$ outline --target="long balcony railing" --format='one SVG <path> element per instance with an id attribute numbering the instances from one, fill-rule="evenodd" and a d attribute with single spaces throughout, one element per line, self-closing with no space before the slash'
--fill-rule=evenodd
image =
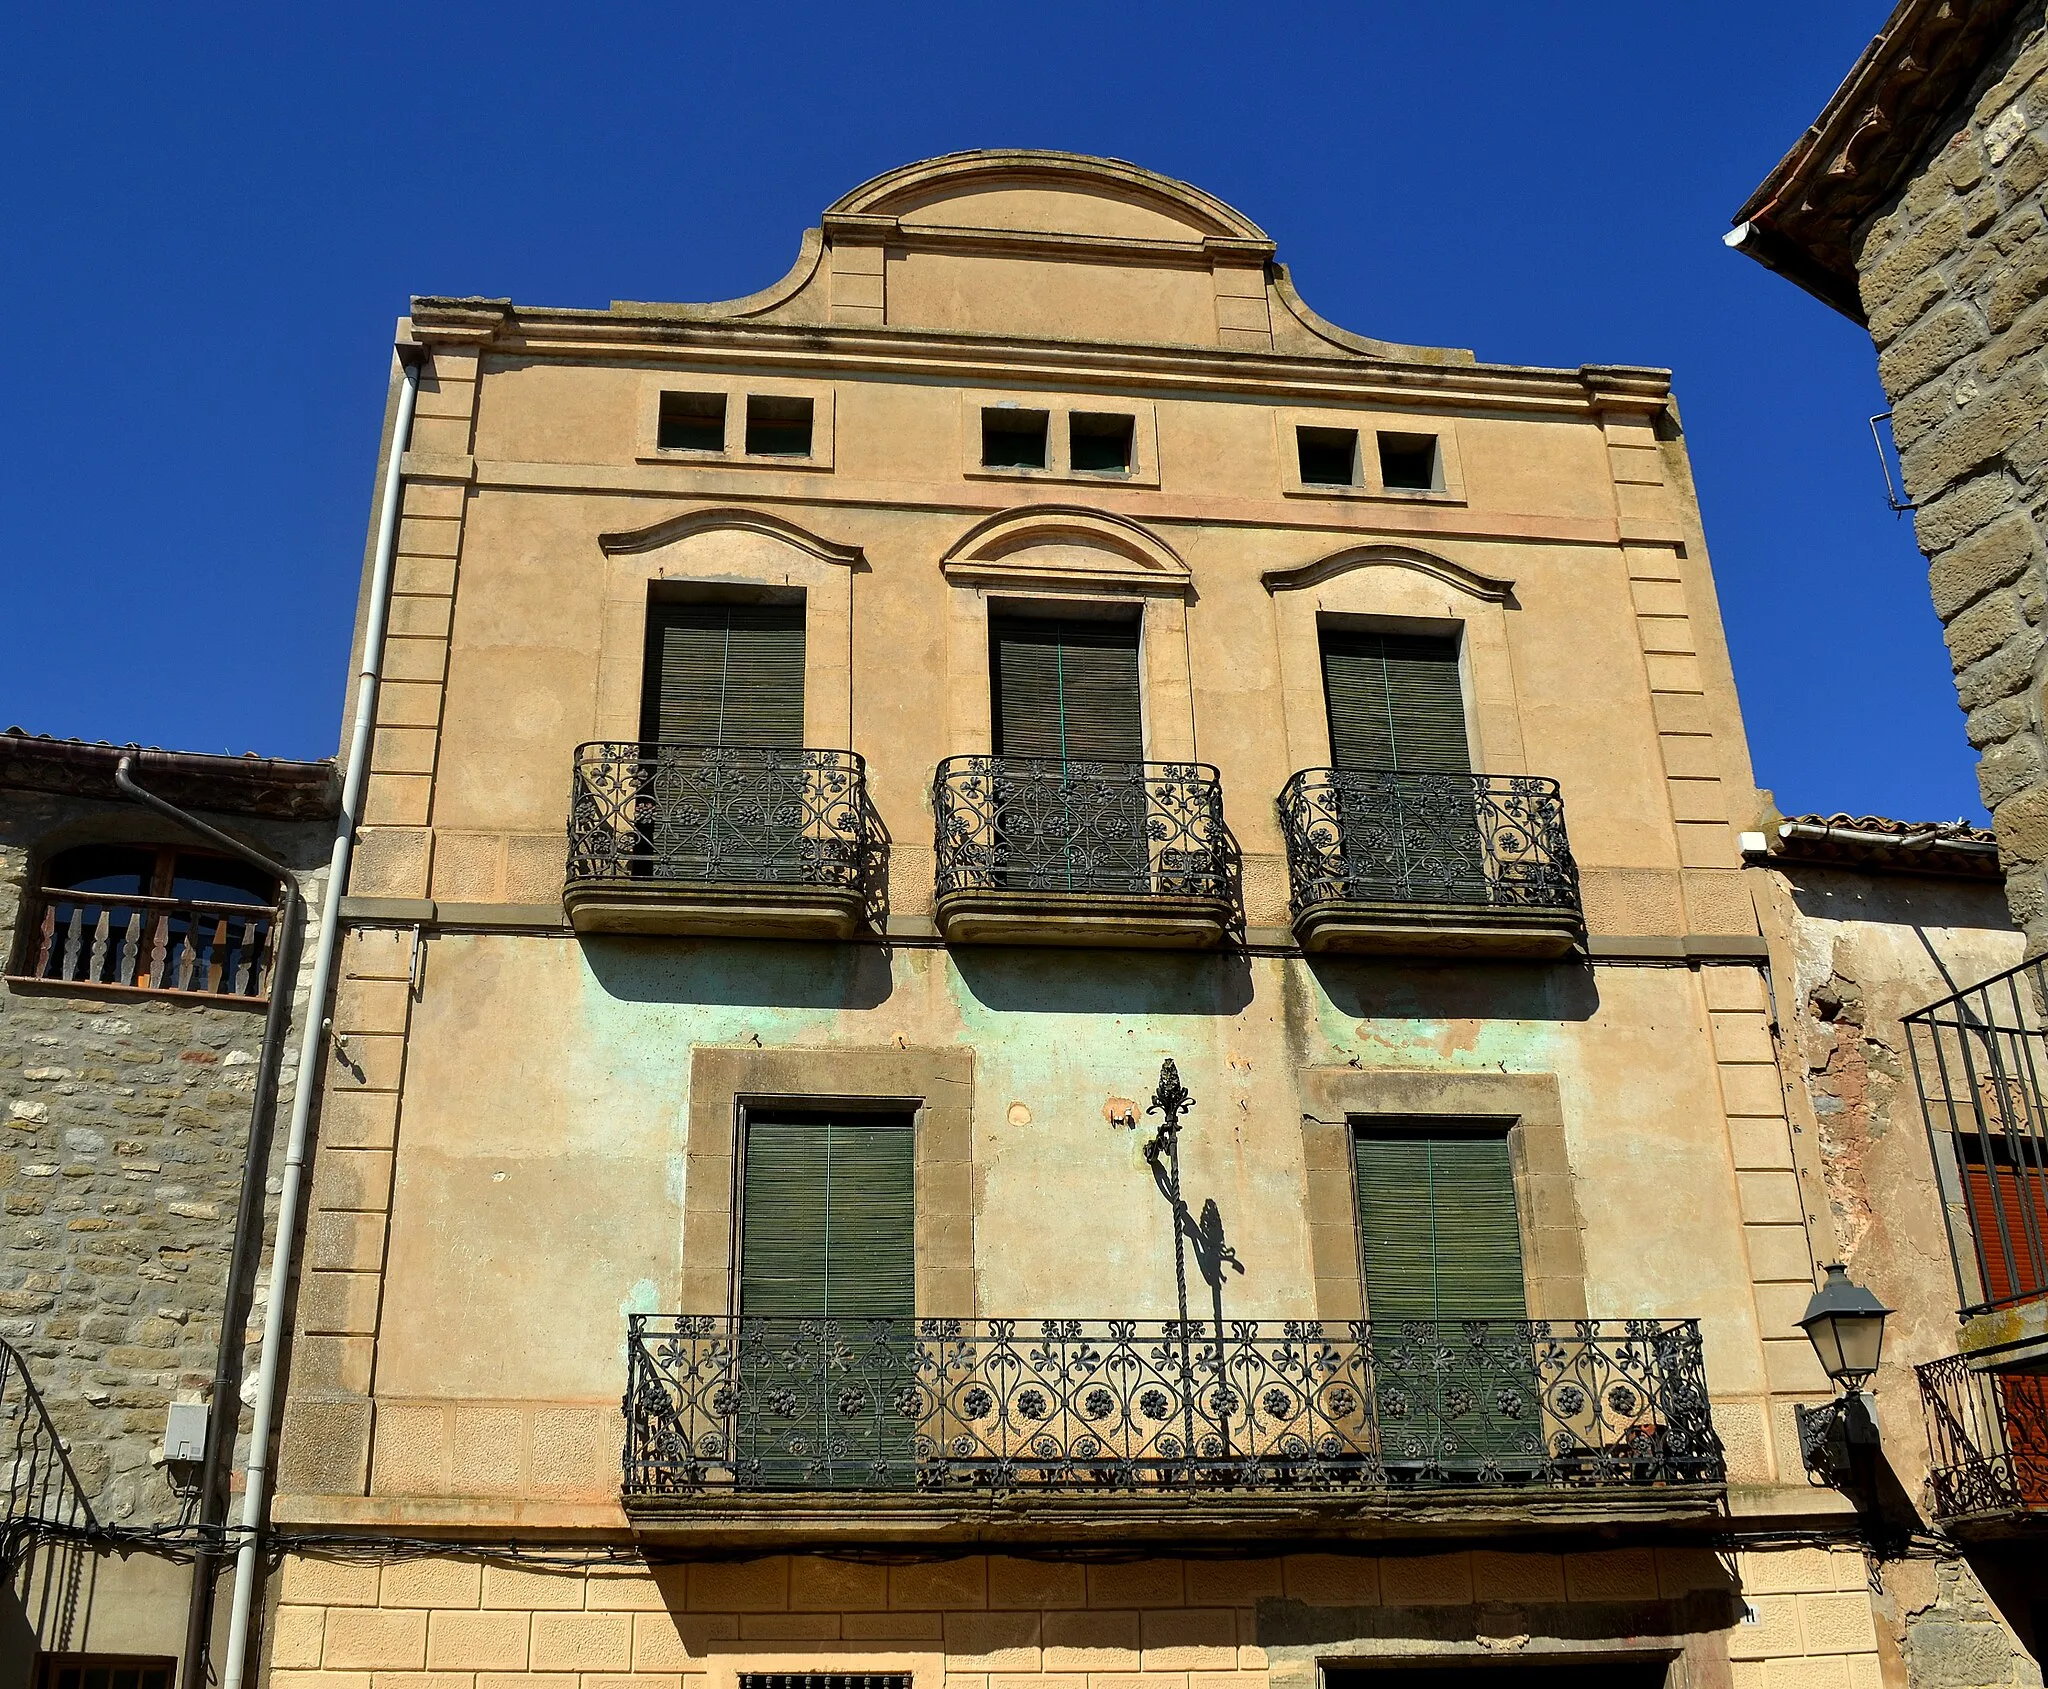
<path id="1" fill-rule="evenodd" d="M 1279 799 L 1295 909 L 1302 912 L 1333 903 L 1365 905 L 1446 905 L 1495 910 L 1578 910 L 1580 901 L 1578 874 L 1567 840 L 1558 782 L 1541 777 L 1330 769 L 1306 769 L 1290 778 Z"/>
<path id="2" fill-rule="evenodd" d="M 951 757 L 939 763 L 934 784 L 938 894 L 982 890 L 1230 900 L 1235 891 L 1218 774 L 1209 764 L 1065 761 L 973 755 Z"/>
<path id="3" fill-rule="evenodd" d="M 1934 1161 L 1950 1191 L 1944 1212 L 1964 1311 L 1999 1308 L 2048 1294 L 2048 1043 L 2048 968 L 2037 958 L 1902 1017 Z"/>
<path id="4" fill-rule="evenodd" d="M 9 1344 L 0 1340 L 0 1472 L 4 1472 L 4 1490 L 0 1490 L 0 1585 L 10 1580 L 21 1559 L 44 1535 L 89 1530 L 97 1524 L 64 1447 L 20 1354 Z"/>
<path id="5" fill-rule="evenodd" d="M 203 900 L 107 894 L 46 886 L 36 891 L 31 946 L 22 960 L 22 977 L 47 982 L 257 1001 L 267 998 L 276 934 L 276 911 L 268 906 Z"/>
<path id="6" fill-rule="evenodd" d="M 1929 1436 L 1931 1485 L 1935 1516 L 1941 1519 L 2026 1512 L 2048 1515 L 2048 1375 L 1987 1371 L 1957 1354 L 1917 1368 Z"/>
<path id="7" fill-rule="evenodd" d="M 1698 1323 L 1686 1320 L 1402 1324 L 1224 1321 L 1080 1320 L 789 1319 L 643 1315 L 631 1316 L 623 1492 L 628 1503 L 717 1492 L 848 1489 L 954 1495 L 1068 1492 L 1108 1498 L 1165 1491 L 1302 1492 L 1501 1486 L 1679 1486 L 1723 1483 L 1724 1457 L 1710 1421 Z"/>
<path id="8" fill-rule="evenodd" d="M 867 885 L 875 837 L 862 758 L 851 751 L 656 742 L 592 742 L 577 749 L 569 825 L 568 882 L 637 880 L 825 888 L 859 892 Z"/>

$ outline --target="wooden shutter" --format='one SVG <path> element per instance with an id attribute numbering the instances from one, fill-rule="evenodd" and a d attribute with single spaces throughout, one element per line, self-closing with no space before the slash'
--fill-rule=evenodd
<path id="1" fill-rule="evenodd" d="M 1322 635 L 1322 658 L 1333 767 L 1342 770 L 1373 769 L 1460 773 L 1471 771 L 1455 638 L 1386 634 L 1328 629 Z"/>
<path id="2" fill-rule="evenodd" d="M 744 1316 L 910 1317 L 914 1312 L 914 1131 L 902 1116 L 794 1115 L 765 1119 L 751 1113 L 747 1124 L 743 1194 L 740 1311 Z"/>
<path id="3" fill-rule="evenodd" d="M 800 747 L 803 741 L 804 611 L 801 604 L 654 602 L 649 607 L 644 670 L 641 736 L 643 741 Z"/>
<path id="4" fill-rule="evenodd" d="M 1520 1233 L 1506 1136 L 1433 1124 L 1377 1127 L 1355 1134 L 1356 1173 L 1369 1314 L 1374 1321 L 1478 1319 L 1524 1319 L 1526 1315 Z"/>
<path id="5" fill-rule="evenodd" d="M 1996 1153 L 1989 1166 L 1973 1144 L 1961 1155 L 1967 1202 L 1980 1253 L 1986 1302 L 2001 1303 L 2048 1291 L 2048 1262 L 2041 1258 L 2040 1246 L 2048 1245 L 2048 1173 L 2033 1165 L 2022 1167 L 2010 1153 Z"/>
<path id="6" fill-rule="evenodd" d="M 1095 621 L 1004 618 L 992 621 L 991 632 L 996 753 L 1004 757 L 1081 761 L 1140 761 L 1143 756 L 1137 625 Z"/>

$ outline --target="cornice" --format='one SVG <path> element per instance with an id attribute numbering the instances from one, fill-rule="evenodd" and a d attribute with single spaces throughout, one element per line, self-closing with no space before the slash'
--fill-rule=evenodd
<path id="1" fill-rule="evenodd" d="M 686 512 L 642 528 L 603 533 L 598 536 L 599 547 L 608 555 L 633 554 L 655 549 L 702 532 L 721 530 L 751 532 L 789 544 L 820 560 L 853 568 L 864 560 L 862 547 L 837 544 L 772 513 L 740 507 L 716 507 Z"/>
<path id="2" fill-rule="evenodd" d="M 1482 601 L 1513 605 L 1513 580 L 1484 575 L 1421 548 L 1383 543 L 1348 546 L 1309 564 L 1261 573 L 1260 582 L 1270 594 L 1307 588 L 1363 567 L 1388 566 L 1408 569 L 1426 575 Z"/>
<path id="3" fill-rule="evenodd" d="M 1439 404 L 1570 414 L 1625 408 L 1662 410 L 1670 392 L 1668 371 L 1629 367 L 1627 383 L 1616 383 L 1616 366 L 1583 366 L 1577 370 L 1481 363 L 1453 364 L 1261 352 L 1166 342 L 1094 342 L 844 324 L 822 325 L 685 320 L 667 311 L 518 307 L 502 312 L 488 352 L 571 361 L 682 361 L 781 366 L 859 376 L 909 375 L 992 384 L 1030 382 L 1209 392 L 1240 392 L 1320 402 Z M 433 342 L 442 300 L 415 300 L 414 335 Z"/>
<path id="4" fill-rule="evenodd" d="M 1009 256 L 1121 260 L 1142 259 L 1154 265 L 1209 269 L 1219 255 L 1237 264 L 1270 260 L 1275 250 L 1273 242 L 1214 236 L 1179 240 L 1124 236 L 1087 235 L 932 224 L 907 225 L 892 217 L 827 213 L 823 233 L 832 243 L 882 244 L 907 250 L 960 251 Z"/>

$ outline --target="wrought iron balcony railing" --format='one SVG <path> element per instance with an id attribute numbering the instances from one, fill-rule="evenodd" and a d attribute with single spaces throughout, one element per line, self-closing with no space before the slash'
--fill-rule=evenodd
<path id="1" fill-rule="evenodd" d="M 865 790 L 864 759 L 851 751 L 647 742 L 593 742 L 577 750 L 569 823 L 568 883 L 635 880 L 827 888 L 863 893 L 870 879 L 875 832 Z"/>
<path id="2" fill-rule="evenodd" d="M 1148 896 L 1224 901 L 1234 900 L 1233 857 L 1224 823 L 1219 776 L 1211 765 L 1143 762 L 1075 762 L 973 755 L 947 758 L 937 766 L 933 792 L 938 893 L 984 890 Z"/>
<path id="3" fill-rule="evenodd" d="M 1577 910 L 1581 904 L 1577 871 L 1568 845 L 1559 785 L 1548 778 L 1365 770 L 1309 769 L 1292 776 L 1278 798 L 1296 911 L 1331 903 L 1456 905 L 1505 910 Z"/>
<path id="4" fill-rule="evenodd" d="M 631 1317 L 623 1485 L 627 1503 L 710 1492 L 850 1489 L 931 1494 L 1365 1491 L 1485 1486 L 1673 1486 L 1723 1483 L 1724 1455 L 1711 1424 L 1697 1321 L 1678 1320 L 1408 1324 L 1224 1321 L 1076 1320 L 754 1319 L 689 1315 Z"/>
<path id="5" fill-rule="evenodd" d="M 276 934 L 276 911 L 267 905 L 110 894 L 47 886 L 36 893 L 29 945 L 18 977 L 44 982 L 87 985 L 259 1002 L 267 998 Z"/>
<path id="6" fill-rule="evenodd" d="M 1936 1168 L 1954 1171 L 1945 1217 L 1963 1307 L 1967 1313 L 2048 1295 L 2048 1034 L 2048 968 L 2037 958 L 1902 1017 Z"/>
<path id="7" fill-rule="evenodd" d="M 1917 1370 L 1928 1428 L 1933 1509 L 1938 1519 L 2026 1512 L 2048 1513 L 2048 1375 L 1984 1371 L 1959 1354 L 1920 1366 Z"/>

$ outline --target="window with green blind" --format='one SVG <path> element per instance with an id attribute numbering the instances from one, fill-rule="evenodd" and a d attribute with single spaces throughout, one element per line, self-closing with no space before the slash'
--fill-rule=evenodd
<path id="1" fill-rule="evenodd" d="M 1320 639 L 1333 768 L 1340 770 L 1392 770 L 1452 773 L 1471 772 L 1456 638 L 1325 628 Z"/>
<path id="2" fill-rule="evenodd" d="M 1375 1122 L 1354 1132 L 1357 1188 L 1369 1317 L 1376 1322 L 1526 1318 L 1521 1236 L 1506 1134 L 1480 1126 L 1446 1128 L 1443 1123 Z"/>
<path id="3" fill-rule="evenodd" d="M 656 601 L 648 607 L 640 739 L 644 742 L 743 745 L 795 748 L 802 745 L 804 710 L 804 608 L 803 604 Z"/>
<path id="4" fill-rule="evenodd" d="M 734 1429 L 743 1468 L 765 1487 L 837 1487 L 904 1483 L 911 1478 L 913 1426 L 897 1405 L 914 1383 L 915 1229 L 915 1132 L 909 1116 L 858 1112 L 808 1113 L 749 1111 L 745 1126 L 739 1278 L 741 1404 Z M 815 1322 L 833 1320 L 830 1338 Z"/>
<path id="5" fill-rule="evenodd" d="M 1138 628 L 1135 623 L 1007 617 L 990 621 L 995 748 L 998 756 L 1073 761 L 1141 761 L 1143 754 Z"/>
<path id="6" fill-rule="evenodd" d="M 744 1316 L 908 1317 L 914 1313 L 914 1131 L 908 1117 L 886 1114 L 750 1115 L 747 1122 L 742 1199 L 742 1246 L 739 1311 Z"/>

